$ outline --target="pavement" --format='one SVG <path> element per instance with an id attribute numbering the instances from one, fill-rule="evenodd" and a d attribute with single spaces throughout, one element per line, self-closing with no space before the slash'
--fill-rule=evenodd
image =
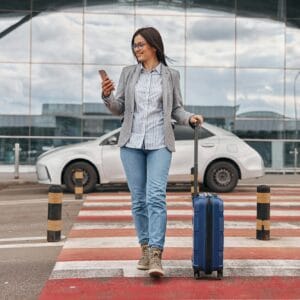
<path id="1" fill-rule="evenodd" d="M 163 256 L 163 263 L 166 274 L 164 278 L 157 280 L 150 278 L 146 272 L 137 270 L 135 266 L 140 250 L 136 239 L 131 212 L 129 192 L 97 192 L 87 195 L 58 256 L 52 272 L 39 297 L 40 300 L 59 299 L 183 299 L 300 299 L 300 175 L 288 174 L 268 174 L 261 178 L 241 181 L 233 193 L 220 194 L 225 206 L 225 227 L 224 278 L 220 281 L 214 280 L 214 276 L 201 280 L 194 280 L 191 265 L 192 241 L 192 211 L 190 195 L 187 191 L 167 192 L 168 218 L 166 245 Z M 255 239 L 256 225 L 256 185 L 267 184 L 271 186 L 271 241 L 260 241 Z M 14 179 L 14 174 L 8 170 L 0 173 L 0 187 L 19 184 L 38 184 L 35 172 L 31 170 L 21 171 L 18 179 Z"/>
<path id="2" fill-rule="evenodd" d="M 271 197 L 271 239 L 267 241 L 256 240 L 256 188 L 252 186 L 238 187 L 233 193 L 219 194 L 224 202 L 225 212 L 224 265 L 224 279 L 215 281 L 215 274 L 200 280 L 194 280 L 191 260 L 192 250 L 192 209 L 190 193 L 184 192 L 167 192 L 168 220 L 166 242 L 163 255 L 164 277 L 160 279 L 150 278 L 146 271 L 137 270 L 136 265 L 140 252 L 131 215 L 130 194 L 125 192 L 103 193 L 94 193 L 87 195 L 49 278 L 40 295 L 39 300 L 60 299 L 165 299 L 295 299 L 300 299 L 300 187 L 273 187 Z"/>

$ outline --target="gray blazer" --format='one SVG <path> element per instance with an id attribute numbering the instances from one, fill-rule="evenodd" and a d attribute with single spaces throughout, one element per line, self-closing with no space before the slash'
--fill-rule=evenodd
<path id="1" fill-rule="evenodd" d="M 116 94 L 114 97 L 113 93 L 108 97 L 102 97 L 106 106 L 115 115 L 123 115 L 123 122 L 118 143 L 120 147 L 124 146 L 128 141 L 131 135 L 132 126 L 135 101 L 134 102 L 135 89 L 135 85 L 139 77 L 141 65 L 139 64 L 124 67 L 121 74 Z M 175 151 L 175 140 L 174 133 L 171 121 L 172 118 L 176 120 L 179 125 L 189 125 L 189 119 L 193 114 L 185 111 L 183 107 L 180 86 L 180 77 L 179 72 L 162 64 L 162 80 L 163 98 L 164 126 L 166 148 L 173 152 Z"/>

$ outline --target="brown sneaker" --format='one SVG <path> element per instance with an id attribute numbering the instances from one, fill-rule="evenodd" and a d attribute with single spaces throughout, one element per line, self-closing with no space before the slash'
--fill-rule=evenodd
<path id="1" fill-rule="evenodd" d="M 149 268 L 149 248 L 148 244 L 143 244 L 145 245 L 141 245 L 142 255 L 142 256 L 138 262 L 137 269 L 142 270 L 148 270 Z"/>
<path id="2" fill-rule="evenodd" d="M 162 250 L 158 248 L 152 247 L 150 249 L 150 254 L 149 271 L 149 275 L 153 277 L 160 277 L 164 275 L 164 272 L 162 268 L 161 260 L 162 254 Z"/>

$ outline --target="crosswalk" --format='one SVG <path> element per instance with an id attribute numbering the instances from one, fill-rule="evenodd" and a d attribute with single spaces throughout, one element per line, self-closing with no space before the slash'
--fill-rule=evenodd
<path id="1" fill-rule="evenodd" d="M 256 195 L 255 190 L 239 188 L 236 192 L 219 195 L 224 201 L 225 230 L 224 249 L 224 279 L 229 278 L 271 278 L 278 276 L 284 278 L 293 278 L 299 286 L 300 270 L 300 188 L 272 188 L 271 195 L 271 240 L 267 241 L 256 240 Z M 116 280 L 121 278 L 136 279 L 149 277 L 146 271 L 136 270 L 136 263 L 140 254 L 140 250 L 135 233 L 131 214 L 130 193 L 98 193 L 87 195 L 74 225 L 58 258 L 48 282 L 42 294 L 41 299 L 47 299 L 46 294 L 47 287 L 51 286 L 51 281 L 57 285 L 65 280 L 102 278 Z M 193 279 L 193 273 L 191 261 L 192 249 L 192 207 L 190 194 L 182 192 L 167 193 L 168 219 L 166 241 L 163 256 L 163 265 L 165 272 L 165 278 L 176 278 Z"/>

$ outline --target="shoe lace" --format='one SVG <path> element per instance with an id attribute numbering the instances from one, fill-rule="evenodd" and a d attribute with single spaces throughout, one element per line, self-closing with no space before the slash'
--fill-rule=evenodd
<path id="1" fill-rule="evenodd" d="M 160 252 L 156 251 L 153 251 L 152 256 L 153 257 L 151 257 L 155 264 L 160 265 Z"/>

